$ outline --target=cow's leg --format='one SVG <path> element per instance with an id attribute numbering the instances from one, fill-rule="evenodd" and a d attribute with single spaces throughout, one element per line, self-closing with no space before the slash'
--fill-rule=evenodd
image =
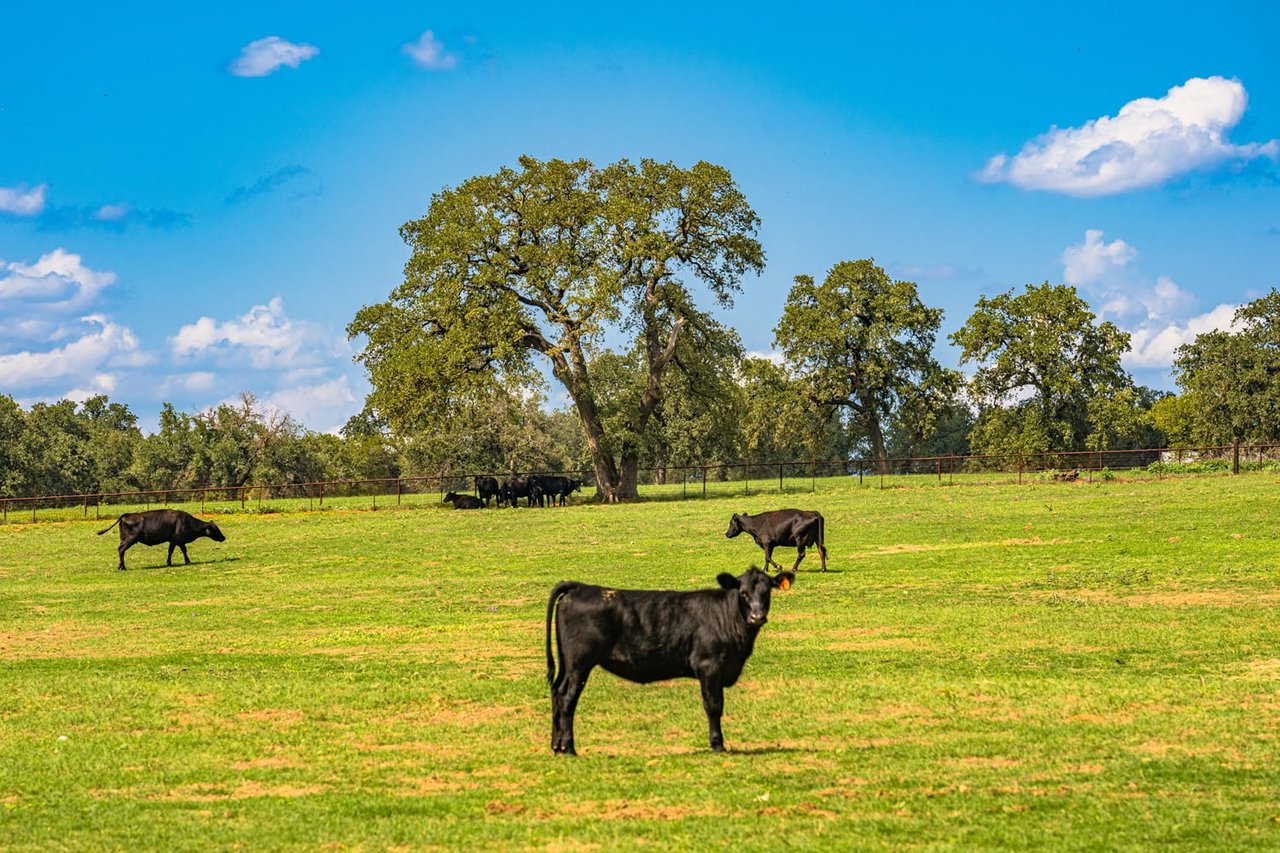
<path id="1" fill-rule="evenodd" d="M 821 571 L 826 572 L 827 551 L 823 544 L 819 543 L 817 546 L 821 559 Z"/>
<path id="2" fill-rule="evenodd" d="M 791 570 L 793 573 L 797 570 L 800 563 L 803 559 L 805 555 L 805 546 L 801 545 L 797 547 L 797 558 Z"/>
<path id="3" fill-rule="evenodd" d="M 562 673 L 553 692 L 553 739 L 552 746 L 553 752 L 571 755 L 576 755 L 574 740 L 574 717 L 577 704 L 589 673 L 570 669 Z"/>
<path id="4" fill-rule="evenodd" d="M 180 549 L 184 558 L 184 564 L 189 565 L 191 562 L 188 555 L 187 548 L 185 544 L 179 543 L 178 546 Z"/>
<path id="5" fill-rule="evenodd" d="M 780 570 L 782 569 L 781 565 L 777 563 L 773 560 L 772 555 L 775 546 L 771 541 L 763 546 L 764 547 L 766 568 L 771 565 Z"/>
<path id="6" fill-rule="evenodd" d="M 172 565 L 172 557 L 175 547 L 177 547 L 176 543 L 170 541 L 168 549 L 168 553 L 166 563 L 167 567 Z"/>
<path id="7" fill-rule="evenodd" d="M 133 545 L 135 540 L 131 539 L 122 539 L 122 540 L 118 548 L 119 559 L 118 570 L 125 570 L 124 555 L 127 550 Z"/>
<path id="8" fill-rule="evenodd" d="M 704 706 L 708 720 L 710 749 L 715 752 L 724 752 L 723 734 L 721 728 L 721 718 L 723 710 L 723 687 L 718 676 L 714 674 L 699 675 Z"/>

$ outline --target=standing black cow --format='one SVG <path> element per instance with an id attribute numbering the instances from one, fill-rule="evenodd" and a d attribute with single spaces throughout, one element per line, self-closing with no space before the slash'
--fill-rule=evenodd
<path id="1" fill-rule="evenodd" d="M 552 752 L 575 754 L 573 725 L 576 705 L 591 670 L 596 666 L 638 684 L 683 677 L 698 677 L 708 721 L 711 750 L 724 751 L 721 721 L 724 688 L 734 685 L 751 653 L 760 628 L 767 620 L 772 589 L 789 587 L 795 576 L 787 571 L 772 577 L 754 566 L 738 578 L 724 572 L 717 577 L 720 588 L 688 592 L 614 589 L 572 582 L 561 582 L 551 590 L 546 619 L 546 655 L 552 695 Z M 554 617 L 559 663 L 558 676 L 550 637 Z"/>
<path id="2" fill-rule="evenodd" d="M 502 504 L 502 492 L 497 479 L 491 476 L 476 476 L 474 479 L 475 488 L 479 498 L 483 501 L 485 507 L 487 509 L 490 498 L 494 498 L 499 506 Z"/>
<path id="3" fill-rule="evenodd" d="M 732 538 L 743 532 L 748 532 L 764 551 L 766 566 L 783 567 L 771 558 L 775 546 L 796 547 L 798 551 L 797 559 L 791 570 L 796 571 L 805 554 L 806 546 L 816 545 L 822 560 L 822 572 L 826 571 L 827 552 L 825 547 L 824 520 L 819 512 L 793 509 L 783 509 L 754 515 L 740 514 L 733 515 L 725 537 Z"/>
<path id="4" fill-rule="evenodd" d="M 163 509 L 123 514 L 111 525 L 96 534 L 103 535 L 118 524 L 120 528 L 119 562 L 118 569 L 125 570 L 124 554 L 133 544 L 140 543 L 150 546 L 168 542 L 169 546 L 166 564 L 172 566 L 172 557 L 175 547 L 180 548 L 186 565 L 190 563 L 186 545 L 196 539 L 206 536 L 218 542 L 225 541 L 225 537 L 214 523 L 200 520 L 181 510 Z"/>
<path id="5" fill-rule="evenodd" d="M 540 492 L 539 505 L 541 505 L 544 498 L 549 505 L 558 505 L 563 506 L 566 498 L 574 492 L 581 488 L 581 481 L 558 475 L 531 475 L 529 479 L 536 480 Z"/>
<path id="6" fill-rule="evenodd" d="M 461 509 L 466 510 L 483 508 L 484 504 L 480 499 L 470 495 L 459 495 L 453 492 L 448 492 L 443 499 L 443 502 L 452 502 L 455 509 Z"/>
<path id="7" fill-rule="evenodd" d="M 536 478 L 532 476 L 527 477 L 513 474 L 505 483 L 503 487 L 505 499 L 511 507 L 517 506 L 516 500 L 521 497 L 527 498 L 527 506 L 532 506 L 540 500 L 541 492 Z"/>

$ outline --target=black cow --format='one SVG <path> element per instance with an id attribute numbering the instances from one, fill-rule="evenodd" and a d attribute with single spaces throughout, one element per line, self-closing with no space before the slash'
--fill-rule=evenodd
<path id="1" fill-rule="evenodd" d="M 805 554 L 806 547 L 816 545 L 822 560 L 822 572 L 826 571 L 827 552 L 825 547 L 824 520 L 819 512 L 791 509 L 783 509 L 754 515 L 740 514 L 733 515 L 725 537 L 732 538 L 743 532 L 748 532 L 764 551 L 766 566 L 783 567 L 771 558 L 775 547 L 796 547 L 798 551 L 797 559 L 791 570 L 796 571 Z"/>
<path id="2" fill-rule="evenodd" d="M 531 475 L 529 478 L 537 481 L 540 493 L 539 506 L 544 498 L 549 505 L 559 505 L 563 506 L 567 497 L 581 488 L 581 481 L 558 475 Z"/>
<path id="3" fill-rule="evenodd" d="M 502 504 L 502 492 L 497 479 L 491 476 L 475 476 L 474 483 L 477 494 L 487 509 L 490 498 L 494 498 L 499 506 Z"/>
<path id="4" fill-rule="evenodd" d="M 720 588 L 688 592 L 614 589 L 572 582 L 561 582 L 551 590 L 546 619 L 546 655 L 552 695 L 552 752 L 575 754 L 573 725 L 576 705 L 591 670 L 597 665 L 622 678 L 640 683 L 684 677 L 698 677 L 708 721 L 711 750 L 724 751 L 721 721 L 724 688 L 734 685 L 751 653 L 760 628 L 767 620 L 772 589 L 788 588 L 795 575 L 786 571 L 772 577 L 754 566 L 738 578 L 724 572 L 717 577 Z M 558 676 L 551 646 L 552 618 L 555 622 L 559 667 Z"/>
<path id="5" fill-rule="evenodd" d="M 503 484 L 504 498 L 511 507 L 517 506 L 517 499 L 521 497 L 527 498 L 527 506 L 531 506 L 540 501 L 541 492 L 536 477 L 531 476 L 527 477 L 517 475 L 513 475 Z"/>
<path id="6" fill-rule="evenodd" d="M 140 543 L 150 546 L 168 542 L 169 546 L 166 564 L 172 566 L 172 557 L 175 547 L 180 548 L 186 565 L 190 563 L 186 545 L 196 539 L 206 536 L 218 542 L 225 541 L 225 536 L 214 523 L 200 520 L 184 511 L 171 509 L 161 509 L 121 515 L 113 524 L 96 533 L 101 536 L 118 524 L 120 528 L 119 562 L 118 569 L 125 570 L 124 554 L 133 544 Z"/>
<path id="7" fill-rule="evenodd" d="M 480 499 L 470 495 L 459 495 L 453 492 L 448 492 L 443 499 L 443 502 L 452 502 L 455 509 L 469 510 L 470 509 L 482 509 L 485 505 Z"/>

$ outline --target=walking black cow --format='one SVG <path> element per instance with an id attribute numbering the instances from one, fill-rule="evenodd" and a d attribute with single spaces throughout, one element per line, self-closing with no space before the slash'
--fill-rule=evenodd
<path id="1" fill-rule="evenodd" d="M 796 576 L 788 571 L 772 577 L 754 566 L 738 578 L 724 572 L 717 577 L 719 588 L 688 592 L 615 589 L 572 582 L 561 582 L 551 590 L 546 619 L 546 654 L 552 697 L 552 750 L 557 753 L 575 754 L 573 726 L 576 706 L 591 670 L 596 666 L 628 680 L 641 683 L 684 677 L 699 678 L 709 729 L 710 747 L 716 753 L 724 750 L 721 722 L 724 688 L 734 685 L 752 652 L 756 636 L 767 618 L 773 588 L 789 586 Z M 554 618 L 559 664 L 557 675 L 551 637 Z"/>
<path id="2" fill-rule="evenodd" d="M 452 502 L 455 509 L 465 510 L 472 509 L 480 509 L 484 507 L 484 503 L 479 499 L 470 495 L 459 495 L 453 492 L 448 492 L 442 502 Z"/>
<path id="3" fill-rule="evenodd" d="M 200 520 L 181 510 L 163 509 L 123 514 L 111 525 L 96 534 L 103 535 L 118 524 L 120 528 L 119 562 L 118 569 L 125 570 L 124 554 L 132 545 L 139 543 L 150 546 L 168 542 L 169 546 L 166 564 L 172 566 L 172 557 L 175 547 L 180 548 L 186 565 L 190 563 L 186 545 L 196 539 L 206 536 L 218 542 L 225 541 L 225 537 L 214 523 Z"/>
<path id="4" fill-rule="evenodd" d="M 827 552 L 825 546 L 824 518 L 818 512 L 793 509 L 783 509 L 754 515 L 740 514 L 733 515 L 725 537 L 732 538 L 745 531 L 750 534 L 758 545 L 764 550 L 766 566 L 782 567 L 771 558 L 775 546 L 796 547 L 798 551 L 797 559 L 791 570 L 796 571 L 805 554 L 806 546 L 816 546 L 821 557 L 822 571 L 826 571 Z"/>

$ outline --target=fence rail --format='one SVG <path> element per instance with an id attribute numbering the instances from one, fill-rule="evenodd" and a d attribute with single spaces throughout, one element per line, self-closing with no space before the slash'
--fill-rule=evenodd
<path id="1" fill-rule="evenodd" d="M 1280 443 L 1172 449 L 1165 448 L 1020 454 L 909 457 L 883 460 L 864 459 L 721 463 L 642 468 L 638 483 L 641 499 L 680 500 L 720 496 L 817 491 L 819 480 L 856 476 L 860 483 L 884 487 L 932 482 L 944 485 L 1018 483 L 1029 481 L 1086 481 L 1140 471 L 1153 477 L 1174 473 L 1209 473 L 1273 467 L 1280 471 Z M 439 506 L 446 491 L 473 493 L 475 476 L 494 476 L 502 481 L 506 474 L 477 472 L 393 478 L 234 486 L 165 488 L 117 492 L 0 498 L 0 523 L 80 518 L 112 517 L 122 511 L 180 504 L 209 512 L 311 510 L 339 507 L 359 508 Z M 584 479 L 582 499 L 593 498 L 594 487 L 589 472 L 527 472 L 531 473 L 569 475 Z"/>

